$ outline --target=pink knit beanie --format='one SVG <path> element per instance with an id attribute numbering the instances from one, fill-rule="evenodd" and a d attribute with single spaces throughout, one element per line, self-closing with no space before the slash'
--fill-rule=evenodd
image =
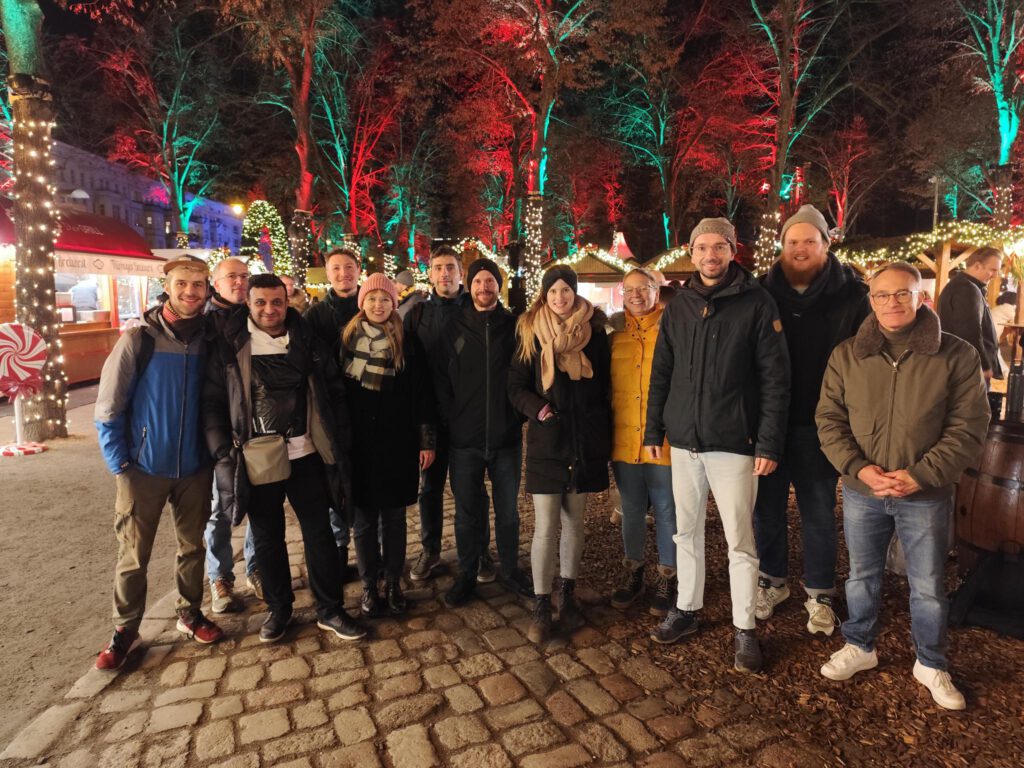
<path id="1" fill-rule="evenodd" d="M 397 292 L 393 283 L 385 274 L 377 272 L 368 275 L 360 287 L 357 300 L 358 308 L 362 309 L 366 296 L 371 292 L 377 290 L 382 290 L 388 293 L 392 300 L 394 308 L 397 309 L 398 305 L 398 299 Z"/>

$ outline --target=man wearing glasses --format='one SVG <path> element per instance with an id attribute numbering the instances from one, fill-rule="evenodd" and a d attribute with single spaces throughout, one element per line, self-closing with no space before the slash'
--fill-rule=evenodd
<path id="1" fill-rule="evenodd" d="M 846 643 L 821 669 L 822 676 L 841 681 L 879 664 L 875 650 L 886 549 L 895 530 L 905 552 L 910 590 L 911 630 L 917 657 L 912 674 L 944 709 L 965 709 L 965 700 L 947 672 L 946 637 L 948 602 L 943 578 L 954 482 L 980 452 L 990 417 L 978 354 L 970 344 L 941 330 L 937 316 L 920 301 L 921 276 L 914 266 L 899 262 L 883 266 L 870 281 L 870 298 L 873 312 L 854 337 L 836 346 L 825 374 L 816 419 L 823 452 L 843 477 L 844 527 L 851 568 L 845 587 L 849 617 L 841 627 Z"/>
<path id="2" fill-rule="evenodd" d="M 704 531 L 709 489 L 713 491 L 727 540 L 733 623 L 736 629 L 734 666 L 738 671 L 756 672 L 762 668 L 762 655 L 755 631 L 755 605 L 758 576 L 758 561 L 751 519 L 759 477 L 773 473 L 782 454 L 789 396 L 789 361 L 776 304 L 751 274 L 735 263 L 736 237 L 732 224 L 725 218 L 703 219 L 690 235 L 690 255 L 697 272 L 664 310 L 652 364 L 644 445 L 653 460 L 663 457 L 663 442 L 667 436 L 672 470 L 672 485 L 675 504 L 678 590 L 676 604 L 652 636 L 657 643 L 672 643 L 698 631 L 698 612 L 703 606 L 705 570 Z"/>
<path id="3" fill-rule="evenodd" d="M 206 568 L 211 591 L 211 607 L 214 613 L 242 611 L 244 605 L 234 592 L 234 561 L 231 540 L 231 520 L 223 509 L 217 487 L 214 482 L 212 513 L 205 530 Z M 212 275 L 213 291 L 206 310 L 206 318 L 214 334 L 220 336 L 229 317 L 236 312 L 245 310 L 249 276 L 247 264 L 242 259 L 226 258 L 215 265 Z M 262 584 L 255 562 L 255 547 L 250 527 L 247 523 L 243 549 L 247 582 L 259 599 L 263 599 Z"/>

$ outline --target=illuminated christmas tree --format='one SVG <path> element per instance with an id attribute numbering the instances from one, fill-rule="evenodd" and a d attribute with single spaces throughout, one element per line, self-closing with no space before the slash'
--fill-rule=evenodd
<path id="1" fill-rule="evenodd" d="M 249 261 L 262 261 L 268 269 L 277 274 L 296 275 L 297 266 L 288 248 L 288 237 L 279 213 L 268 201 L 258 200 L 250 204 L 243 225 L 239 256 Z"/>

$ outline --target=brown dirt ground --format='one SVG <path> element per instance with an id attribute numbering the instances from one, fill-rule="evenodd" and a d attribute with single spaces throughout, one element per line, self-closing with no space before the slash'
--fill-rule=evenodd
<path id="1" fill-rule="evenodd" d="M 113 530 L 114 482 L 99 456 L 91 404 L 70 410 L 71 438 L 52 441 L 48 452 L 30 457 L 0 458 L 0 650 L 0 688 L 5 716 L 0 719 L 0 750 L 34 717 L 61 697 L 86 670 L 109 638 L 113 571 L 117 551 Z M 173 564 L 175 545 L 172 526 L 165 522 L 159 530 L 150 568 L 148 604 L 155 602 L 174 587 Z M 0 426 L 0 443 L 13 442 L 13 425 L 7 417 Z"/>

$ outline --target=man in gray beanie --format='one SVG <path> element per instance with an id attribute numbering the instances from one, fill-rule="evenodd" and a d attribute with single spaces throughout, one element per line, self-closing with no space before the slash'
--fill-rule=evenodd
<path id="1" fill-rule="evenodd" d="M 854 335 L 871 310 L 865 285 L 853 269 L 828 252 L 828 227 L 823 215 L 814 206 L 804 205 L 782 227 L 782 249 L 779 259 L 760 280 L 777 304 L 789 351 L 791 385 L 785 446 L 778 470 L 760 482 L 754 513 L 754 529 L 760 563 L 756 615 L 760 621 L 771 617 L 776 607 L 789 597 L 787 509 L 790 485 L 795 489 L 803 546 L 803 575 L 808 632 L 832 635 L 837 622 L 832 603 L 835 593 L 837 542 L 835 503 L 838 474 L 821 451 L 815 423 L 815 413 L 828 360 L 837 344 Z"/>
<path id="2" fill-rule="evenodd" d="M 763 667 L 762 654 L 755 632 L 755 603 L 759 567 L 751 519 L 759 478 L 773 473 L 782 454 L 789 384 L 788 356 L 775 303 L 753 276 L 734 261 L 736 246 L 735 229 L 726 218 L 708 218 L 697 224 L 690 237 L 690 256 L 697 271 L 665 309 L 653 359 L 644 443 L 652 458 L 660 458 L 665 437 L 669 441 L 676 512 L 678 593 L 676 604 L 652 636 L 657 643 L 673 643 L 698 631 L 698 611 L 702 608 L 705 576 L 704 530 L 708 492 L 713 490 L 728 544 L 732 619 L 736 629 L 734 666 L 740 671 L 757 672 Z"/>

